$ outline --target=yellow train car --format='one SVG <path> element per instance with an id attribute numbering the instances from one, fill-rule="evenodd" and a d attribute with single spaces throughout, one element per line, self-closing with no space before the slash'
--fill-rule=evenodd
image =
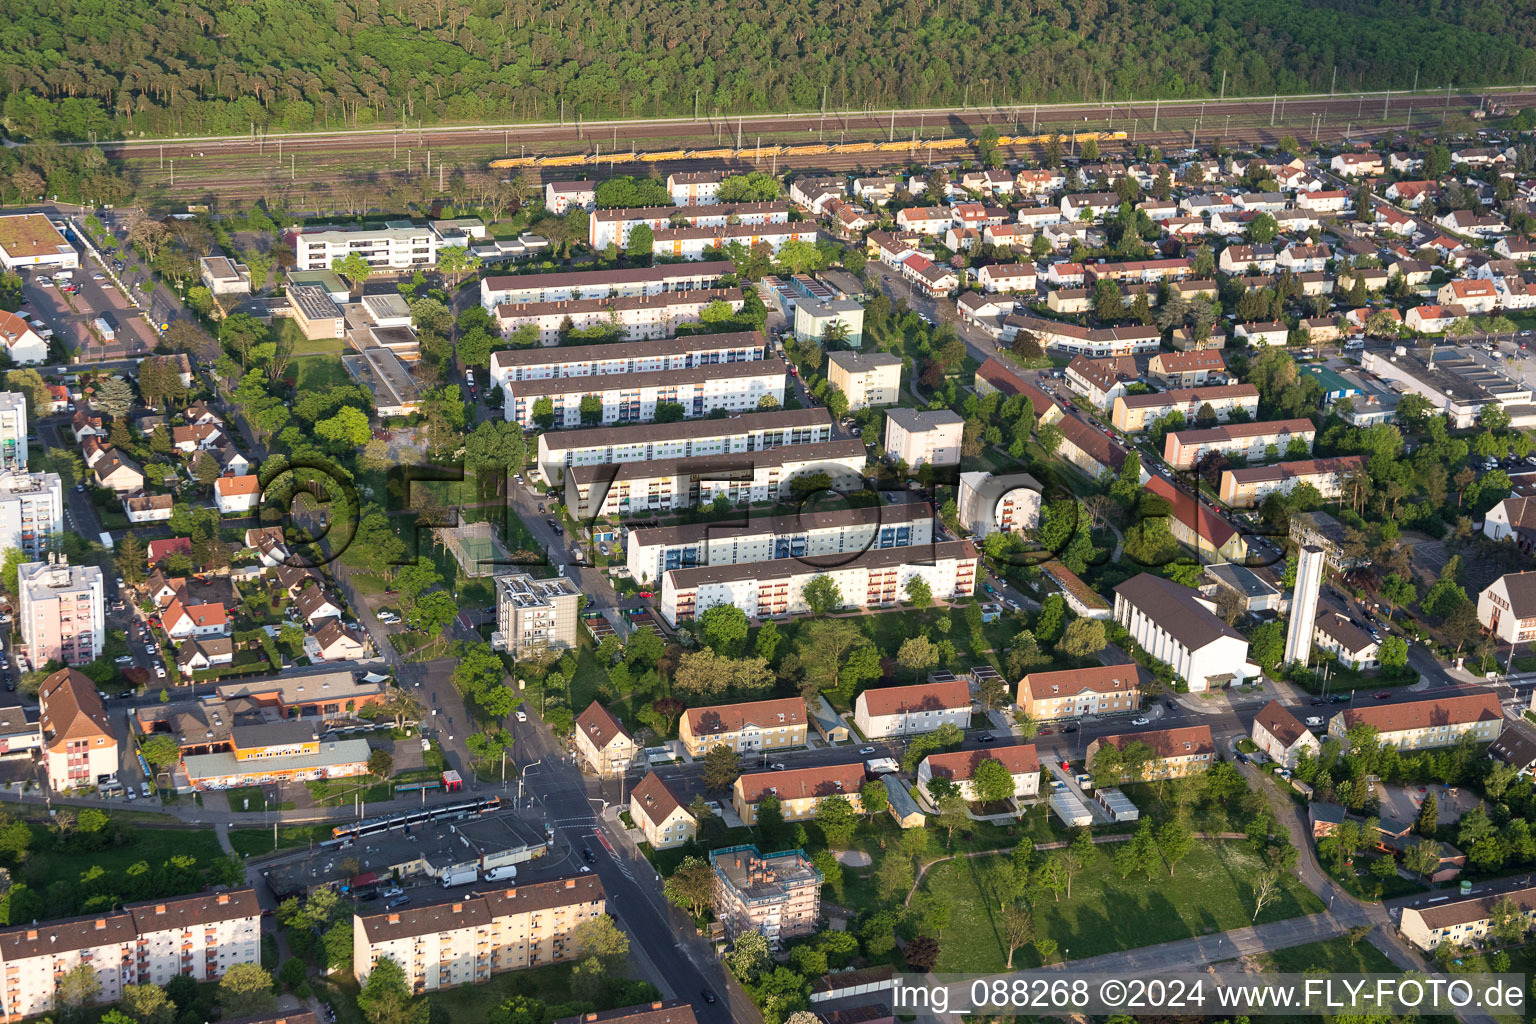
<path id="1" fill-rule="evenodd" d="M 548 167 L 578 166 L 591 162 L 592 158 L 590 154 L 566 154 L 540 158 L 539 166 Z"/>
<path id="2" fill-rule="evenodd" d="M 494 160 L 489 165 L 492 169 L 530 167 L 535 166 L 538 162 L 538 157 L 523 156 L 516 158 L 506 158 Z"/>
<path id="3" fill-rule="evenodd" d="M 857 142 L 855 143 L 846 143 L 834 144 L 831 148 L 833 152 L 841 154 L 856 153 L 875 152 L 877 147 L 876 143 L 870 142 Z"/>
<path id="4" fill-rule="evenodd" d="M 831 146 L 824 144 L 806 144 L 808 145 L 784 147 L 783 155 L 791 156 L 821 155 L 832 151 Z"/>
<path id="5" fill-rule="evenodd" d="M 733 159 L 740 153 L 748 153 L 748 149 L 739 151 L 732 148 L 717 148 L 719 149 L 689 151 L 686 158 L 703 160 L 710 159 Z"/>
<path id="6" fill-rule="evenodd" d="M 660 151 L 640 153 L 637 159 L 644 162 L 656 162 L 687 159 L 689 155 L 688 150 L 678 150 Z"/>

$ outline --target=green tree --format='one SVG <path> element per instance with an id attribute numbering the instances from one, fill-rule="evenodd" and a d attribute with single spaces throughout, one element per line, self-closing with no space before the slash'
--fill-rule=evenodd
<path id="1" fill-rule="evenodd" d="M 836 849 L 846 849 L 850 844 L 857 825 L 857 813 L 846 796 L 834 795 L 823 799 L 818 803 L 815 820 L 829 847 Z"/>
<path id="2" fill-rule="evenodd" d="M 748 625 L 745 613 L 734 605 L 720 604 L 707 609 L 699 619 L 698 635 L 702 643 L 711 648 L 717 653 L 726 657 L 739 657 L 744 653 L 748 634 Z"/>
<path id="3" fill-rule="evenodd" d="M 374 274 L 374 269 L 363 255 L 357 252 L 349 252 L 346 256 L 333 259 L 331 269 L 351 281 L 354 289 L 359 289 Z"/>
<path id="4" fill-rule="evenodd" d="M 119 1006 L 126 1015 L 138 1024 L 173 1024 L 178 1009 L 168 998 L 165 989 L 153 984 L 124 985 L 119 1000 Z"/>
<path id="5" fill-rule="evenodd" d="M 932 641 L 923 636 L 914 636 L 903 641 L 897 653 L 897 662 L 914 673 L 915 679 L 935 667 L 938 661 L 938 651 Z"/>
<path id="6" fill-rule="evenodd" d="M 101 985 L 94 967 L 88 963 L 81 963 L 56 977 L 54 997 L 55 1003 L 65 1016 L 74 1016 L 96 1001 L 101 991 Z"/>
<path id="7" fill-rule="evenodd" d="M 424 998 L 413 997 L 403 969 L 395 959 L 385 956 L 376 962 L 357 996 L 357 1004 L 368 1024 L 425 1024 L 429 1018 L 429 1005 Z"/>
<path id="8" fill-rule="evenodd" d="M 157 733 L 146 738 L 140 745 L 140 751 L 151 767 L 157 770 L 168 767 L 179 762 L 181 755 L 179 745 L 173 737 L 167 734 Z"/>
<path id="9" fill-rule="evenodd" d="M 218 987 L 219 1006 L 227 1017 L 238 1018 L 252 1016 L 270 1009 L 275 1003 L 272 975 L 257 964 L 247 963 L 236 963 L 227 967 Z"/>
<path id="10" fill-rule="evenodd" d="M 669 902 L 687 911 L 694 917 L 698 917 L 711 905 L 714 889 L 714 871 L 707 861 L 697 856 L 687 856 L 678 865 L 671 875 L 667 876 L 663 886 L 664 894 Z"/>
<path id="11" fill-rule="evenodd" d="M 933 597 L 931 587 L 922 577 L 914 575 L 907 580 L 905 587 L 908 600 L 915 608 L 922 609 L 927 608 L 932 602 Z"/>
<path id="12" fill-rule="evenodd" d="M 1015 788 L 1013 777 L 1005 765 L 998 759 L 989 757 L 978 762 L 973 769 L 971 782 L 978 802 L 984 804 L 993 804 L 1007 801 L 1013 797 Z"/>
<path id="13" fill-rule="evenodd" d="M 1078 618 L 1068 624 L 1057 646 L 1064 653 L 1073 657 L 1088 658 L 1104 650 L 1107 645 L 1107 638 L 1103 620 Z"/>
<path id="14" fill-rule="evenodd" d="M 740 760 L 737 751 L 724 744 L 717 744 L 707 751 L 703 760 L 702 778 L 707 788 L 716 791 L 724 791 L 730 788 L 741 773 Z"/>
<path id="15" fill-rule="evenodd" d="M 867 779 L 861 784 L 859 793 L 861 806 L 866 816 L 871 818 L 878 813 L 887 809 L 889 805 L 889 794 L 883 781 L 879 778 Z"/>
<path id="16" fill-rule="evenodd" d="M 802 595 L 812 615 L 823 616 L 839 608 L 845 603 L 839 587 L 831 577 L 823 574 L 814 577 L 803 586 Z"/>
<path id="17" fill-rule="evenodd" d="M 1177 863 L 1186 857 L 1194 848 L 1195 838 L 1188 828 L 1176 818 L 1169 818 L 1159 826 L 1156 837 L 1157 847 L 1169 869 L 1169 876 L 1173 876 Z"/>

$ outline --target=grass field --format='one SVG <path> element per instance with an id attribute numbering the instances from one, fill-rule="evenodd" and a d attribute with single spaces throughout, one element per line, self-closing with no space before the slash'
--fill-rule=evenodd
<path id="1" fill-rule="evenodd" d="M 1255 956 L 1254 961 L 1268 973 L 1303 973 L 1316 970 L 1332 973 L 1395 973 L 1397 969 L 1383 952 L 1364 939 L 1352 945 L 1347 937 L 1340 937 L 1273 951 Z"/>
<path id="2" fill-rule="evenodd" d="M 288 374 L 295 379 L 297 388 L 300 392 L 314 390 L 323 390 L 337 385 L 349 383 L 351 379 L 342 362 L 339 354 L 319 354 L 313 355 L 296 356 L 292 361 Z"/>
<path id="3" fill-rule="evenodd" d="M 225 791 L 230 810 L 234 812 L 264 812 L 273 808 L 269 807 L 265 791 L 259 786 L 233 788 Z M 290 801 L 285 801 L 276 806 L 277 810 L 293 810 L 295 805 Z"/>
<path id="4" fill-rule="evenodd" d="M 229 836 L 231 844 L 237 853 L 243 856 L 256 856 L 274 852 L 273 835 L 271 828 L 230 829 Z M 331 825 L 310 825 L 279 826 L 277 837 L 277 849 L 282 850 L 302 847 L 332 838 Z"/>
<path id="5" fill-rule="evenodd" d="M 1144 874 L 1122 879 L 1113 869 L 1106 854 L 1080 872 L 1073 883 L 1071 897 L 1055 901 L 1040 897 L 1033 904 L 1038 935 L 1055 939 L 1072 960 L 1243 927 L 1253 923 L 1251 879 L 1259 873 L 1259 859 L 1239 843 L 1202 843 L 1179 865 L 1173 878 L 1160 868 L 1149 882 Z M 929 871 L 923 887 L 946 896 L 952 901 L 951 927 L 941 941 L 939 972 L 988 973 L 1003 971 L 1007 957 L 1000 938 L 996 899 L 989 898 L 989 857 L 940 863 Z M 1294 878 L 1286 877 L 1284 895 L 1265 908 L 1257 924 L 1320 912 L 1323 904 Z M 1015 969 L 1039 966 L 1033 948 L 1016 951 Z"/>

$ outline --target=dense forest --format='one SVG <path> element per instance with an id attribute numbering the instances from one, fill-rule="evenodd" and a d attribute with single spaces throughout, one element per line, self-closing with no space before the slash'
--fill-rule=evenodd
<path id="1" fill-rule="evenodd" d="M 765 0 L 0 0 L 0 81 L 5 129 L 15 137 L 60 139 L 301 129 L 402 122 L 523 121 L 566 117 L 635 117 L 692 113 L 696 90 L 701 113 L 819 109 L 824 91 L 830 107 L 1008 104 L 1093 99 L 1215 95 L 1225 71 L 1228 96 L 1328 90 L 1336 67 L 1340 89 L 1456 84 L 1467 86 L 1517 81 L 1535 69 L 1536 24 L 1517 0 Z"/>

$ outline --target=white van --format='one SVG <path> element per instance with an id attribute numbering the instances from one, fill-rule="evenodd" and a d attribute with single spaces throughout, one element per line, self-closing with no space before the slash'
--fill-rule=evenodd
<path id="1" fill-rule="evenodd" d="M 497 867 L 485 872 L 484 879 L 488 881 L 495 881 L 515 879 L 517 872 L 516 865 L 507 865 L 505 866 Z"/>

